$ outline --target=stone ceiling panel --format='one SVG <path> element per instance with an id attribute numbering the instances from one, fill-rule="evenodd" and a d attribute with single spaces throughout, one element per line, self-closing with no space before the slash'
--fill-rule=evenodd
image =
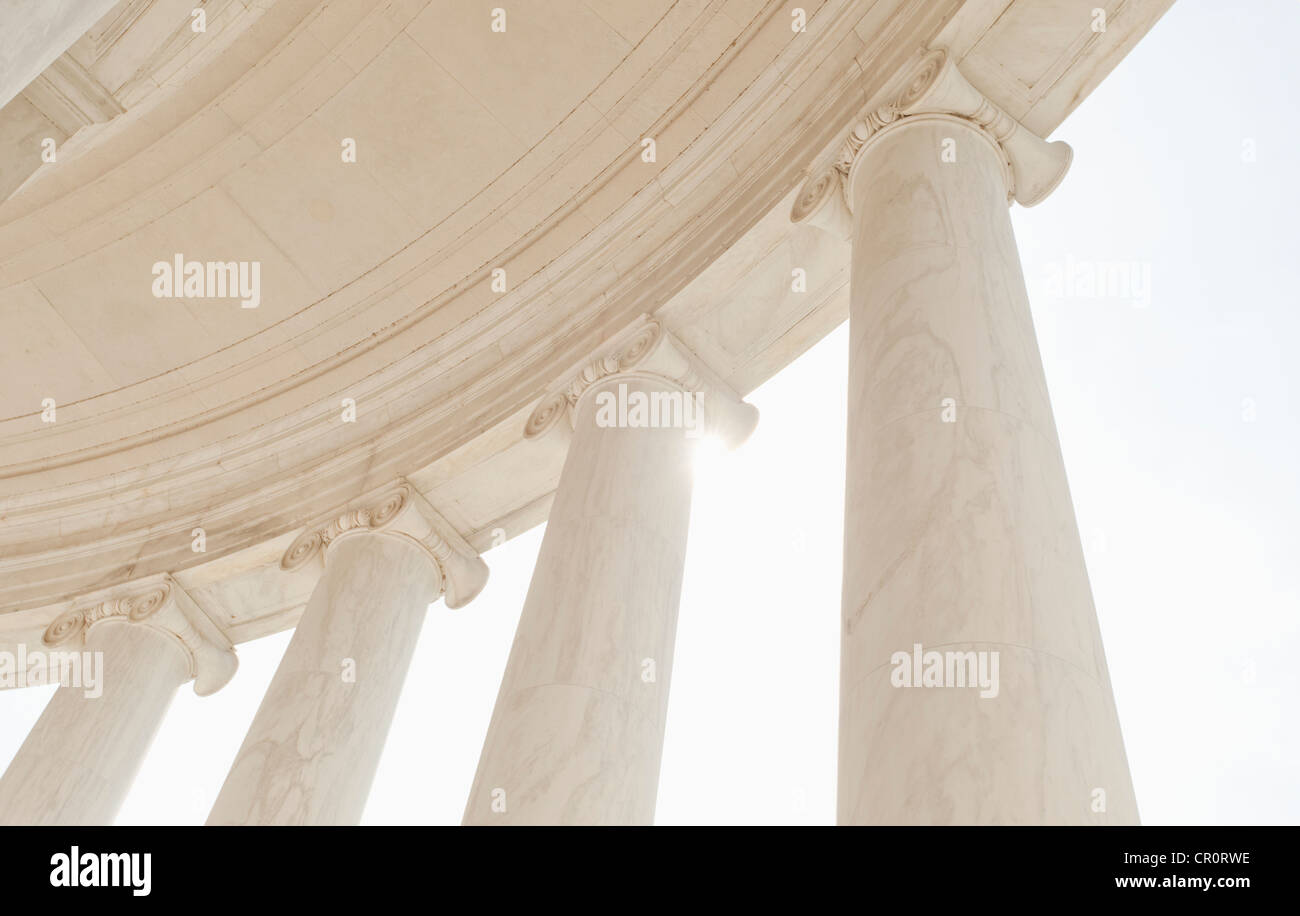
<path id="1" fill-rule="evenodd" d="M 25 283 L 0 290 L 0 315 L 4 316 L 7 331 L 0 339 L 0 363 L 4 368 L 3 400 L 0 404 L 0 414 L 7 416 L 39 409 L 43 400 L 52 397 L 59 405 L 91 395 L 113 385 L 113 379 L 71 327 L 33 284 Z"/>
<path id="2" fill-rule="evenodd" d="M 522 149 L 516 137 L 441 65 L 405 34 L 395 37 L 390 46 L 313 116 L 335 137 L 330 151 L 337 161 L 342 137 L 352 138 L 359 142 L 356 167 L 363 169 L 420 226 L 435 226 L 519 158 Z M 375 99 L 393 99 L 392 105 L 376 106 Z"/>
<path id="3" fill-rule="evenodd" d="M 545 4 L 519 4 L 508 7 L 505 32 L 492 31 L 492 10 L 503 6 L 496 0 L 432 0 L 406 29 L 413 39 L 498 119 L 524 147 L 533 145 L 583 101 L 624 58 L 632 45 L 581 0 L 554 0 Z"/>
<path id="4" fill-rule="evenodd" d="M 341 161 L 341 140 L 316 120 L 309 120 L 287 135 L 272 148 L 220 182 L 223 189 L 305 276 L 310 277 L 322 292 L 334 291 L 414 239 L 421 229 L 367 171 Z"/>

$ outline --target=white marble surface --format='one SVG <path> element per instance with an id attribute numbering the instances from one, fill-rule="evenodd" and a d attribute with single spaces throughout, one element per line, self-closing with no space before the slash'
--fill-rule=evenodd
<path id="1" fill-rule="evenodd" d="M 0 107 L 4 106 L 115 5 L 118 0 L 10 0 L 0 12 L 4 28 L 0 30 L 0 59 L 5 65 L 0 83 Z"/>
<path id="2" fill-rule="evenodd" d="M 971 126 L 939 120 L 891 127 L 874 139 L 857 164 L 851 310 L 838 816 L 841 823 L 912 824 L 1013 823 L 1134 823 L 1137 810 L 1008 211 L 1004 171 L 997 148 Z M 918 643 L 929 649 L 999 652 L 1000 694 L 983 699 L 975 688 L 898 688 L 891 683 L 891 655 Z M 955 140 L 956 161 L 941 161 L 945 140 Z M 1098 787 L 1106 792 L 1106 811 L 1091 808 Z M 945 398 L 954 399 L 954 422 L 943 422 Z"/>
<path id="3" fill-rule="evenodd" d="M 106 621 L 91 627 L 83 650 L 103 653 L 102 695 L 89 698 L 81 685 L 59 686 L 0 781 L 0 825 L 110 825 L 126 795 L 178 686 L 190 678 L 190 658 L 175 640 L 150 627 L 128 622 Z"/>
<path id="4" fill-rule="evenodd" d="M 356 823 L 361 816 L 427 607 L 439 594 L 442 584 L 438 568 L 424 548 L 405 535 L 382 531 L 356 530 L 340 536 L 328 549 L 324 573 L 312 596 L 210 814 L 208 824 L 307 824 L 344 825 Z"/>
<path id="5" fill-rule="evenodd" d="M 689 516 L 691 488 L 690 440 L 676 428 L 601 428 L 595 424 L 595 393 L 624 384 L 637 391 L 663 389 L 648 380 L 614 375 L 593 386 L 578 402 L 569 450 L 465 814 L 465 824 L 645 824 L 653 821 Z M 504 793 L 505 811 L 493 810 L 494 793 Z M 654 681 L 645 681 L 646 659 L 653 660 Z"/>

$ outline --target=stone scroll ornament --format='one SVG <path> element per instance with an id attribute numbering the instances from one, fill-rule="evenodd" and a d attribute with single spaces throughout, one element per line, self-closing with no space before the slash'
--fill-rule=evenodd
<path id="1" fill-rule="evenodd" d="M 701 392 L 707 428 L 730 448 L 736 447 L 750 435 L 757 423 L 757 409 L 744 401 L 666 328 L 661 320 L 644 314 L 632 325 L 600 348 L 597 355 L 570 371 L 562 384 L 544 397 L 528 418 L 523 432 L 526 439 L 540 438 L 559 425 L 562 418 L 571 429 L 575 421 L 577 404 L 582 397 L 600 383 L 619 376 L 651 378 L 687 393 Z"/>
<path id="2" fill-rule="evenodd" d="M 109 621 L 149 627 L 175 643 L 188 657 L 196 695 L 205 696 L 215 692 L 227 683 L 235 673 L 238 663 L 233 644 L 170 574 L 163 574 L 80 599 L 59 615 L 44 631 L 41 642 L 49 648 L 80 649 L 86 645 L 88 635 L 98 625 Z"/>
<path id="3" fill-rule="evenodd" d="M 962 119 L 984 134 L 1001 152 L 1008 202 L 1013 200 L 1024 206 L 1033 206 L 1047 197 L 1067 173 L 1073 156 L 1070 146 L 1062 141 L 1048 142 L 1027 129 L 971 85 L 960 73 L 952 56 L 945 49 L 932 49 L 924 54 L 890 102 L 868 110 L 856 120 L 827 165 L 813 171 L 799 191 L 789 216 L 794 223 L 809 223 L 847 240 L 852 230 L 853 183 L 866 151 L 888 131 L 922 119 Z"/>
<path id="4" fill-rule="evenodd" d="M 474 598 L 486 583 L 488 572 L 486 564 L 450 524 L 404 479 L 359 499 L 357 505 L 328 516 L 325 520 L 308 526 L 290 545 L 281 559 L 281 569 L 294 571 L 327 554 L 329 547 L 339 539 L 357 532 L 381 531 L 410 538 L 429 554 L 438 567 L 446 606 L 457 609 Z"/>

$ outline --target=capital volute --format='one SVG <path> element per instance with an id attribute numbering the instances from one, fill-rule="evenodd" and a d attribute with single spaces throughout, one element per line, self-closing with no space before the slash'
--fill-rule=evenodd
<path id="1" fill-rule="evenodd" d="M 281 560 L 281 569 L 295 571 L 314 561 L 323 563 L 331 547 L 345 538 L 367 533 L 379 533 L 408 539 L 425 551 L 436 567 L 440 583 L 440 591 L 448 608 L 460 608 L 474 598 L 486 584 L 489 570 L 480 556 L 407 480 L 400 479 L 393 484 L 369 492 L 345 508 L 329 514 L 304 529 L 287 549 Z"/>
<path id="2" fill-rule="evenodd" d="M 1041 202 L 1061 182 L 1072 160 L 1072 149 L 1062 141 L 1049 142 L 1032 133 L 968 82 L 959 71 L 952 56 L 944 49 L 931 49 L 912 69 L 889 103 L 869 110 L 856 120 L 830 163 L 812 174 L 803 184 L 792 207 L 790 218 L 794 223 L 809 223 L 845 239 L 851 235 L 854 185 L 866 154 L 889 133 L 926 119 L 954 119 L 964 122 L 993 142 L 1003 161 L 1008 201 L 1014 200 L 1027 207 Z"/>
<path id="3" fill-rule="evenodd" d="M 689 396 L 699 396 L 707 431 L 717 435 L 729 447 L 737 447 L 751 434 L 757 422 L 757 410 L 743 400 L 717 375 L 671 333 L 659 319 L 644 314 L 628 328 L 600 347 L 593 356 L 566 374 L 564 381 L 541 401 L 529 417 L 524 430 L 525 439 L 537 439 L 560 426 L 572 431 L 580 401 L 586 396 L 620 379 L 647 378 Z"/>
<path id="4" fill-rule="evenodd" d="M 84 596 L 72 602 L 44 631 L 42 642 L 47 648 L 80 649 L 86 646 L 88 637 L 97 627 L 108 624 L 128 624 L 152 630 L 164 636 L 186 655 L 196 694 L 204 696 L 214 693 L 232 678 L 239 664 L 232 643 L 175 579 L 167 574 L 160 574 Z"/>

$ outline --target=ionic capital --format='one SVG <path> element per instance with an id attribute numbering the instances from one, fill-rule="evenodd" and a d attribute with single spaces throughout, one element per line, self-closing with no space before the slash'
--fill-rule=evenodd
<path id="1" fill-rule="evenodd" d="M 293 542 L 282 557 L 281 567 L 289 571 L 296 570 L 318 557 L 324 559 L 330 547 L 345 537 L 368 532 L 378 532 L 410 539 L 428 554 L 438 570 L 441 592 L 449 609 L 463 607 L 479 593 L 487 581 L 488 571 L 486 564 L 452 526 L 403 478 L 396 483 L 370 492 L 345 509 L 335 512 L 306 528 Z"/>
<path id="2" fill-rule="evenodd" d="M 233 644 L 169 574 L 160 574 L 85 596 L 72 602 L 45 630 L 41 641 L 49 648 L 83 648 L 92 630 L 108 621 L 144 627 L 162 634 L 187 656 L 196 694 L 204 696 L 214 693 L 228 682 L 236 671 L 238 663 Z"/>
<path id="3" fill-rule="evenodd" d="M 592 358 L 575 368 L 562 384 L 545 397 L 530 415 L 525 427 L 524 438 L 533 439 L 543 436 L 564 420 L 569 430 L 574 427 L 577 405 L 585 395 L 620 379 L 649 378 L 689 396 L 699 395 L 707 431 L 718 435 L 731 449 L 743 443 L 757 424 L 757 410 L 743 400 L 684 345 L 672 335 L 659 319 L 644 314 L 637 322 L 601 347 Z"/>
<path id="4" fill-rule="evenodd" d="M 993 142 L 1003 160 L 1008 199 L 1030 207 L 1040 202 L 1061 182 L 1072 160 L 1072 149 L 1062 141 L 1049 142 L 1034 134 L 967 82 L 946 49 L 932 49 L 921 58 L 891 102 L 867 112 L 855 122 L 831 163 L 807 178 L 792 207 L 790 218 L 795 223 L 810 223 L 846 239 L 851 234 L 854 185 L 867 152 L 884 137 L 910 123 L 937 118 L 962 120 Z"/>

